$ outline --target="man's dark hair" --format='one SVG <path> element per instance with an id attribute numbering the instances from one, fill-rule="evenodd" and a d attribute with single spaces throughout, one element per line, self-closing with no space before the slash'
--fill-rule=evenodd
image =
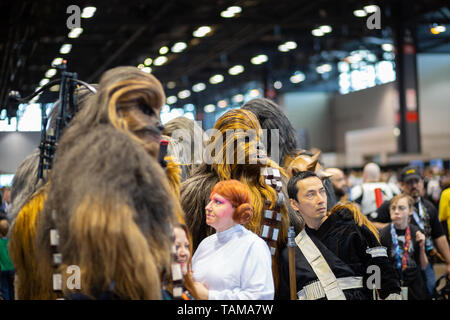
<path id="1" fill-rule="evenodd" d="M 296 174 L 289 180 L 287 189 L 289 198 L 292 199 L 297 200 L 297 192 L 298 194 L 297 182 L 304 179 L 311 177 L 316 177 L 320 179 L 314 172 L 310 171 L 301 171 Z"/>

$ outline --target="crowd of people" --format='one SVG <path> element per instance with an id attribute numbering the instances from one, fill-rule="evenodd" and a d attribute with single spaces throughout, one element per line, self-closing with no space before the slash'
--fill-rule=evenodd
<path id="1" fill-rule="evenodd" d="M 188 119 L 175 119 L 163 126 L 158 115 L 166 100 L 162 84 L 152 75 L 133 67 L 117 67 L 104 73 L 94 91 L 81 87 L 75 91 L 78 110 L 62 129 L 54 117 L 45 133 L 52 136 L 57 128 L 62 132 L 51 165 L 42 172 L 42 149 L 36 149 L 18 168 L 11 187 L 3 190 L 0 226 L 0 258 L 3 299 L 144 299 L 257 300 L 262 299 L 327 300 L 426 300 L 436 296 L 434 264 L 443 263 L 450 278 L 450 257 L 448 230 L 445 224 L 450 215 L 448 178 L 444 176 L 436 188 L 436 173 L 431 178 L 416 167 L 404 167 L 398 176 L 385 177 L 376 163 L 367 163 L 361 175 L 336 168 L 324 168 L 319 154 L 298 148 L 293 126 L 277 104 L 267 99 L 252 99 L 240 108 L 230 110 L 217 119 L 212 133 L 208 137 L 195 122 Z M 279 139 L 264 139 L 262 131 L 278 129 Z M 53 115 L 63 106 L 57 103 Z"/>

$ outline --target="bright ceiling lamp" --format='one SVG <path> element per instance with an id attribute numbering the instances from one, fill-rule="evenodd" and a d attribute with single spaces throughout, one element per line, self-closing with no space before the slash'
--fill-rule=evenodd
<path id="1" fill-rule="evenodd" d="M 325 72 L 330 72 L 332 70 L 332 66 L 329 64 L 323 64 L 319 66 L 316 69 L 316 71 L 320 74 L 327 73 Z"/>
<path id="2" fill-rule="evenodd" d="M 229 74 L 232 75 L 237 75 L 243 72 L 244 72 L 244 67 L 241 65 L 237 65 L 233 67 L 228 70 Z"/>
<path id="3" fill-rule="evenodd" d="M 213 104 L 207 104 L 209 105 L 205 105 L 204 108 L 204 112 L 207 113 L 211 113 L 215 111 L 215 105 Z"/>
<path id="4" fill-rule="evenodd" d="M 59 65 L 63 62 L 63 58 L 58 57 L 56 58 L 52 61 L 51 65 L 55 65 L 53 66 Z"/>
<path id="5" fill-rule="evenodd" d="M 53 68 L 51 69 L 50 69 L 45 73 L 45 77 L 48 78 L 50 78 L 54 76 L 57 72 L 57 70 Z"/>
<path id="6" fill-rule="evenodd" d="M 167 96 L 166 102 L 167 100 L 167 104 L 173 104 L 177 102 L 177 97 L 175 96 L 169 96 L 168 98 Z"/>
<path id="7" fill-rule="evenodd" d="M 389 52 L 393 51 L 394 47 L 392 44 L 388 43 L 383 43 L 385 44 L 381 44 L 383 45 L 381 46 L 383 50 Z"/>
<path id="8" fill-rule="evenodd" d="M 360 10 L 360 9 L 358 10 L 354 10 L 353 13 L 356 17 L 363 17 L 367 16 L 367 12 L 364 10 Z"/>
<path id="9" fill-rule="evenodd" d="M 166 46 L 164 46 L 159 49 L 159 53 L 162 55 L 166 54 L 169 50 L 170 49 Z"/>
<path id="10" fill-rule="evenodd" d="M 96 7 L 90 6 L 89 7 L 85 7 L 82 12 L 81 17 L 84 18 L 89 18 L 93 17 L 96 11 Z"/>
<path id="11" fill-rule="evenodd" d="M 67 54 L 71 51 L 72 45 L 70 44 L 63 44 L 60 49 L 60 54 Z"/>
<path id="12" fill-rule="evenodd" d="M 324 33 L 330 33 L 332 31 L 332 27 L 328 25 L 323 25 L 318 28 Z"/>
<path id="13" fill-rule="evenodd" d="M 196 37 L 203 37 L 205 36 L 212 30 L 211 27 L 207 26 L 201 26 L 193 32 L 193 36 Z"/>
<path id="14" fill-rule="evenodd" d="M 209 82 L 212 84 L 217 84 L 223 81 L 224 79 L 223 75 L 219 74 L 217 74 L 213 76 L 209 79 Z"/>
<path id="15" fill-rule="evenodd" d="M 188 90 L 183 90 L 178 93 L 178 98 L 183 99 L 188 98 L 191 94 L 192 93 Z"/>
<path id="16" fill-rule="evenodd" d="M 144 60 L 144 64 L 147 66 L 150 66 L 152 64 L 153 60 L 151 58 L 147 58 Z"/>
<path id="17" fill-rule="evenodd" d="M 305 80 L 306 77 L 305 77 L 304 73 L 300 72 L 296 72 L 295 74 L 290 77 L 290 81 L 293 83 L 299 83 Z"/>
<path id="18" fill-rule="evenodd" d="M 200 82 L 201 83 L 196 83 L 198 84 L 193 85 L 192 90 L 195 92 L 200 92 L 204 90 L 205 90 L 206 86 L 205 84 Z"/>
<path id="19" fill-rule="evenodd" d="M 187 45 L 185 42 L 178 42 L 176 43 L 172 46 L 171 51 L 175 53 L 179 53 L 186 49 Z"/>
<path id="20" fill-rule="evenodd" d="M 75 28 L 71 29 L 71 30 L 68 35 L 69 38 L 77 38 L 82 34 L 83 30 L 83 28 Z"/>
<path id="21" fill-rule="evenodd" d="M 160 66 L 167 62 L 168 58 L 165 56 L 160 56 L 156 58 L 153 62 L 154 65 L 156 66 Z"/>
<path id="22" fill-rule="evenodd" d="M 374 5 L 366 5 L 368 6 L 364 6 L 364 11 L 368 13 L 374 13 L 378 10 L 378 6 Z"/>
<path id="23" fill-rule="evenodd" d="M 256 56 L 251 59 L 251 63 L 257 65 L 264 63 L 268 61 L 268 56 L 263 54 L 259 54 L 261 55 Z"/>
<path id="24" fill-rule="evenodd" d="M 315 29 L 313 29 L 311 33 L 313 33 L 311 34 L 317 37 L 323 36 L 324 34 L 324 33 L 321 29 L 317 28 Z"/>
<path id="25" fill-rule="evenodd" d="M 48 83 L 50 80 L 46 78 L 45 78 L 41 80 L 39 84 L 41 87 Z"/>

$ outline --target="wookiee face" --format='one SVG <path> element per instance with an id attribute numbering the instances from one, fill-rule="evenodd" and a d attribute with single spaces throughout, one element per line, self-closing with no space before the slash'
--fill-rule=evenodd
<path id="1" fill-rule="evenodd" d="M 122 103 L 118 109 L 118 115 L 126 121 L 128 128 L 137 138 L 143 142 L 144 147 L 150 155 L 156 158 L 159 152 L 159 145 L 163 128 L 163 127 L 160 121 L 160 107 L 153 108 L 144 102 L 140 101 L 129 101 L 125 103 Z"/>

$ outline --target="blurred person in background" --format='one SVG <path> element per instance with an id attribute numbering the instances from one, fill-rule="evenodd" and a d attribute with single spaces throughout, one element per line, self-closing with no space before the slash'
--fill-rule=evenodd
<path id="1" fill-rule="evenodd" d="M 380 180 L 381 171 L 379 166 L 375 163 L 372 162 L 365 165 L 363 171 L 363 183 L 352 188 L 351 191 L 351 200 L 355 202 L 360 206 L 362 213 L 372 219 L 376 219 L 377 215 L 376 208 L 384 201 L 392 199 L 394 195 L 392 188 L 387 183 Z M 376 195 L 377 191 L 379 195 L 381 199 L 377 199 Z"/>
<path id="2" fill-rule="evenodd" d="M 339 201 L 344 202 L 349 200 L 348 189 L 347 178 L 342 170 L 341 170 L 337 168 L 326 168 L 325 172 L 332 175 L 330 178 L 336 198 Z"/>
<path id="3" fill-rule="evenodd" d="M 9 223 L 5 218 L 0 221 L 0 265 L 1 275 L 0 279 L 1 285 L 1 295 L 4 300 L 14 300 L 14 266 L 9 256 L 8 248 L 8 244 L 9 240 L 7 236 L 9 229 Z"/>

